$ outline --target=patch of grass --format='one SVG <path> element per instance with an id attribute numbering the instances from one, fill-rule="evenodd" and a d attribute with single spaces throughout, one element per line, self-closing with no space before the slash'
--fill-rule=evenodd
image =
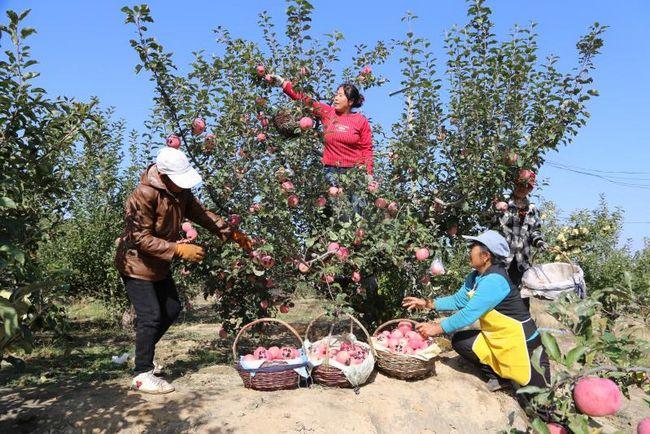
<path id="1" fill-rule="evenodd" d="M 84 299 L 73 302 L 67 309 L 67 314 L 70 320 L 75 320 L 79 321 L 88 320 L 92 321 L 97 320 L 110 320 L 110 313 L 102 303 L 96 300 L 90 299 Z"/>
<path id="2" fill-rule="evenodd" d="M 107 321 L 97 319 L 96 313 L 101 311 L 94 308 L 81 311 L 88 315 L 96 316 L 94 320 L 81 320 L 72 321 L 69 337 L 56 338 L 48 334 L 40 334 L 36 336 L 37 344 L 31 354 L 24 355 L 25 366 L 21 371 L 4 362 L 0 368 L 0 385 L 13 388 L 19 387 L 60 383 L 76 383 L 108 380 L 128 375 L 130 368 L 128 364 L 118 365 L 112 362 L 111 356 L 133 351 L 133 338 Z"/>

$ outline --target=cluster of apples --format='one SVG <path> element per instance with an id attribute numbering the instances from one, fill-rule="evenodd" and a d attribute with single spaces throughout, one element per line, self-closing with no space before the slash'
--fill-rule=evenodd
<path id="1" fill-rule="evenodd" d="M 360 345 L 348 342 L 344 342 L 328 346 L 327 340 L 317 342 L 310 348 L 309 355 L 310 360 L 316 360 L 331 359 L 347 366 L 353 366 L 362 364 L 368 355 L 368 349 Z"/>
<path id="2" fill-rule="evenodd" d="M 425 338 L 419 333 L 413 330 L 413 326 L 411 322 L 403 321 L 398 324 L 397 328 L 390 330 L 384 330 L 376 337 L 378 342 L 387 348 L 391 352 L 397 354 L 413 355 L 430 346 L 433 341 L 429 338 Z"/>
<path id="3" fill-rule="evenodd" d="M 268 348 L 261 346 L 254 350 L 252 354 L 246 354 L 243 358 L 244 361 L 266 360 L 266 361 L 287 360 L 295 359 L 300 357 L 300 354 L 299 350 L 291 346 L 282 346 L 284 347 L 272 346 Z"/>

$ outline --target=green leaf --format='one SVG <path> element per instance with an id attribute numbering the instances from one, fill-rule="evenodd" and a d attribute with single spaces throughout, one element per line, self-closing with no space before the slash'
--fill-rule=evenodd
<path id="1" fill-rule="evenodd" d="M 570 431 L 574 434 L 589 434 L 589 430 L 588 417 L 584 415 L 575 415 L 570 419 L 569 426 Z"/>
<path id="2" fill-rule="evenodd" d="M 532 423 L 532 425 L 535 430 L 538 434 L 550 434 L 550 431 L 547 426 L 545 422 L 544 422 L 539 418 L 535 418 Z"/>
<path id="3" fill-rule="evenodd" d="M 525 387 L 518 388 L 516 393 L 519 394 L 525 394 L 523 393 L 530 394 L 535 394 L 540 393 L 545 391 L 546 389 L 535 386 L 525 386 Z"/>
<path id="4" fill-rule="evenodd" d="M 562 363 L 562 355 L 556 340 L 554 336 L 546 332 L 542 332 L 541 337 L 542 335 L 542 342 L 544 346 L 548 352 L 550 357 L 555 361 Z"/>
<path id="5" fill-rule="evenodd" d="M 0 207 L 13 209 L 17 208 L 17 206 L 15 202 L 11 198 L 7 197 L 0 197 Z"/>
<path id="6" fill-rule="evenodd" d="M 578 345 L 573 348 L 566 354 L 565 359 L 565 366 L 570 369 L 580 357 L 587 351 L 587 347 L 583 345 Z"/>
<path id="7" fill-rule="evenodd" d="M 543 348 L 544 347 L 540 346 L 534 350 L 532 356 L 531 362 L 533 366 L 534 369 L 544 377 L 545 375 L 545 368 L 541 366 L 540 361 Z"/>

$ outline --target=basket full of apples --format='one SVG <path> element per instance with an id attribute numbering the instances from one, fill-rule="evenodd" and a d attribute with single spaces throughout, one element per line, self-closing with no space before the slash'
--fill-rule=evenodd
<path id="1" fill-rule="evenodd" d="M 306 352 L 312 371 L 312 377 L 315 383 L 325 386 L 347 388 L 359 387 L 366 382 L 374 369 L 375 359 L 375 352 L 368 332 L 358 320 L 349 314 L 344 314 L 350 321 L 350 333 L 333 334 L 333 324 L 327 336 L 313 342 L 309 341 L 309 335 L 316 321 L 326 314 L 320 315 L 310 322 L 306 331 L 304 343 Z M 368 343 L 357 340 L 352 330 L 356 324 L 366 336 Z"/>
<path id="2" fill-rule="evenodd" d="M 440 347 L 430 338 L 425 338 L 413 328 L 418 323 L 410 319 L 394 319 L 379 326 L 374 333 L 372 340 L 376 351 L 378 368 L 387 375 L 396 378 L 406 380 L 413 380 L 422 379 L 435 374 L 435 361 L 437 356 L 441 351 Z"/>
<path id="3" fill-rule="evenodd" d="M 288 389 L 293 389 L 299 386 L 301 377 L 309 378 L 307 359 L 302 348 L 303 344 L 300 336 L 293 327 L 283 321 L 273 318 L 262 318 L 245 325 L 238 333 L 233 343 L 232 350 L 237 370 L 246 388 L 262 391 L 268 391 Z M 263 322 L 276 322 L 286 327 L 297 340 L 300 345 L 296 347 L 290 346 L 271 346 L 267 348 L 262 346 L 257 347 L 252 353 L 238 356 L 238 343 L 241 336 L 248 329 Z"/>

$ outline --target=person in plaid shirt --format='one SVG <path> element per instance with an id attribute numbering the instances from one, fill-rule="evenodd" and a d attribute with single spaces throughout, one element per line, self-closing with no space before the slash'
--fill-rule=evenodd
<path id="1" fill-rule="evenodd" d="M 548 247 L 541 232 L 541 219 L 539 211 L 534 204 L 530 203 L 528 196 L 534 187 L 536 175 L 531 171 L 521 169 L 511 199 L 505 204 L 497 204 L 497 212 L 494 216 L 492 221 L 494 229 L 500 231 L 507 241 L 510 247 L 510 254 L 505 261 L 509 276 L 514 285 L 520 286 L 524 272 L 531 267 L 531 246 L 544 252 Z M 524 298 L 525 304 L 529 308 L 529 298 Z"/>

